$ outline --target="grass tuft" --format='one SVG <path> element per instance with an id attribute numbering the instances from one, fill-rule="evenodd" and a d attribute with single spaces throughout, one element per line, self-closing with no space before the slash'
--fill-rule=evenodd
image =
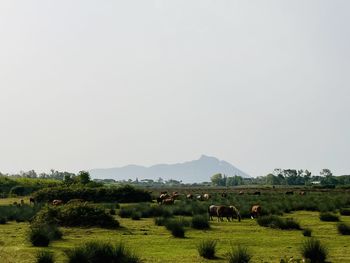
<path id="1" fill-rule="evenodd" d="M 350 225 L 348 225 L 344 223 L 339 223 L 337 226 L 338 232 L 343 235 L 350 235 Z"/>
<path id="2" fill-rule="evenodd" d="M 231 252 L 230 250 L 227 255 L 228 257 L 228 262 L 231 263 L 247 263 L 251 262 L 252 255 L 251 257 L 251 255 L 248 251 L 246 247 L 238 246 L 234 248 L 234 247 L 231 248 Z"/>
<path id="3" fill-rule="evenodd" d="M 324 263 L 326 259 L 328 254 L 328 250 L 325 246 L 321 244 L 319 240 L 312 238 L 305 240 L 301 247 L 301 253 L 304 258 L 310 261 L 310 263 Z"/>
<path id="4" fill-rule="evenodd" d="M 207 215 L 194 215 L 192 218 L 191 224 L 192 228 L 197 229 L 201 229 L 199 230 L 205 229 L 209 229 L 210 227 L 210 223 L 209 223 Z"/>
<path id="5" fill-rule="evenodd" d="M 45 250 L 40 250 L 42 251 L 38 251 L 36 255 L 36 261 L 34 262 L 39 263 L 53 263 L 54 261 L 54 257 L 53 253 Z"/>
<path id="6" fill-rule="evenodd" d="M 214 240 L 204 240 L 200 242 L 197 247 L 197 250 L 200 256 L 207 259 L 211 259 L 215 258 L 216 248 L 217 242 Z"/>
<path id="7" fill-rule="evenodd" d="M 340 217 L 335 214 L 330 212 L 321 212 L 319 217 L 321 221 L 332 222 L 338 222 Z"/>

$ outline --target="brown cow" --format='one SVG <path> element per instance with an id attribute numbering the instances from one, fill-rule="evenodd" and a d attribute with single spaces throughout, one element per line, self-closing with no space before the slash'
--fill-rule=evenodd
<path id="1" fill-rule="evenodd" d="M 239 195 L 243 195 L 244 193 L 244 191 L 239 191 Z"/>
<path id="2" fill-rule="evenodd" d="M 305 191 L 301 191 L 299 194 L 304 196 L 305 194 L 306 196 L 306 192 Z"/>
<path id="3" fill-rule="evenodd" d="M 217 212 L 218 220 L 223 221 L 223 217 L 226 217 L 227 219 L 227 221 L 229 221 L 233 220 L 234 217 L 237 217 L 238 221 L 241 221 L 241 217 L 239 212 L 237 208 L 233 206 L 220 206 L 217 208 Z"/>
<path id="4" fill-rule="evenodd" d="M 259 195 L 260 197 L 261 193 L 260 191 L 257 191 L 252 194 L 254 195 Z"/>
<path id="5" fill-rule="evenodd" d="M 193 199 L 193 194 L 187 194 L 186 197 L 188 199 Z"/>
<path id="6" fill-rule="evenodd" d="M 35 204 L 35 200 L 32 196 L 31 198 L 30 196 L 29 201 L 31 205 L 32 203 Z"/>
<path id="7" fill-rule="evenodd" d="M 262 209 L 260 205 L 253 205 L 251 209 L 251 218 L 253 219 L 259 216 L 260 216 L 261 212 Z"/>
<path id="8" fill-rule="evenodd" d="M 213 217 L 216 216 L 216 217 L 218 216 L 217 211 L 220 206 L 214 205 L 212 205 L 208 207 L 208 212 L 209 220 L 213 220 Z M 218 220 L 219 222 L 219 217 Z"/>
<path id="9" fill-rule="evenodd" d="M 61 205 L 63 204 L 63 200 L 53 200 L 52 203 L 52 205 L 56 206 Z"/>

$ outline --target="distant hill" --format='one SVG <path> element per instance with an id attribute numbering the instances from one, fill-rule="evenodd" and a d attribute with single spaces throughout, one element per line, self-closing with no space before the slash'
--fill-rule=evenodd
<path id="1" fill-rule="evenodd" d="M 147 167 L 136 165 L 129 165 L 117 168 L 93 169 L 90 172 L 93 179 L 105 179 L 126 180 L 130 179 L 134 180 L 138 177 L 138 180 L 147 179 L 157 180 L 160 177 L 166 180 L 172 179 L 188 183 L 201 182 L 210 181 L 211 176 L 217 173 L 221 173 L 230 176 L 238 175 L 244 177 L 250 177 L 250 176 L 226 161 L 222 161 L 214 157 L 212 157 L 203 155 L 197 160 L 174 164 L 159 164 Z"/>

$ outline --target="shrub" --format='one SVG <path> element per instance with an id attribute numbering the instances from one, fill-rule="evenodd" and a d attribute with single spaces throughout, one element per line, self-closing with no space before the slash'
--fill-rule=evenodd
<path id="1" fill-rule="evenodd" d="M 133 213 L 133 210 L 129 208 L 121 208 L 118 213 L 118 215 L 122 218 L 130 218 Z"/>
<path id="2" fill-rule="evenodd" d="M 134 220 L 140 220 L 141 218 L 141 213 L 137 212 L 133 212 L 131 216 L 131 219 Z"/>
<path id="3" fill-rule="evenodd" d="M 87 201 L 100 202 L 120 202 L 124 203 L 139 202 L 148 202 L 152 201 L 150 193 L 141 189 L 138 189 L 128 185 L 120 187 L 113 187 L 109 188 L 101 187 L 97 188 L 79 187 L 54 187 L 42 189 L 36 192 L 33 196 L 38 202 L 43 202 L 55 200 L 55 199 L 60 200 L 67 202 L 72 199 L 82 199 Z"/>
<path id="4" fill-rule="evenodd" d="M 154 218 L 154 221 L 155 225 L 160 226 L 165 226 L 165 225 L 168 220 L 168 218 L 164 217 L 158 217 Z"/>
<path id="5" fill-rule="evenodd" d="M 116 215 L 116 213 L 115 209 L 111 208 L 113 209 L 110 209 L 110 215 Z"/>
<path id="6" fill-rule="evenodd" d="M 174 237 L 183 238 L 185 237 L 185 230 L 183 224 L 177 220 L 169 220 L 165 223 L 165 227 L 171 232 Z"/>
<path id="7" fill-rule="evenodd" d="M 235 248 L 232 247 L 230 252 L 228 252 L 228 262 L 231 263 L 248 263 L 250 262 L 252 257 L 248 251 L 246 247 L 238 246 Z"/>
<path id="8" fill-rule="evenodd" d="M 6 224 L 7 222 L 7 218 L 3 217 L 0 217 L 0 224 Z"/>
<path id="9" fill-rule="evenodd" d="M 39 263 L 53 263 L 54 261 L 54 257 L 53 253 L 50 252 L 45 250 L 43 250 L 39 251 L 36 255 L 36 261 L 34 262 Z"/>
<path id="10" fill-rule="evenodd" d="M 305 240 L 301 247 L 301 253 L 304 258 L 309 260 L 312 263 L 321 263 L 325 262 L 326 258 L 327 258 L 328 252 L 327 248 L 323 245 L 321 244 L 319 240 L 312 238 Z"/>
<path id="11" fill-rule="evenodd" d="M 344 216 L 350 216 L 350 208 L 344 208 L 340 209 L 340 214 Z"/>
<path id="12" fill-rule="evenodd" d="M 33 207 L 28 205 L 18 206 L 10 205 L 6 205 L 8 206 L 0 206 L 0 213 L 1 217 L 3 217 L 10 221 L 16 220 L 17 222 L 30 221 L 41 208 L 41 206 L 39 205 Z"/>
<path id="13" fill-rule="evenodd" d="M 321 212 L 319 217 L 321 221 L 333 222 L 337 222 L 339 221 L 339 217 L 335 214 L 328 212 Z"/>
<path id="14" fill-rule="evenodd" d="M 43 209 L 39 212 L 35 218 L 35 221 L 42 222 L 53 222 L 59 225 L 64 226 L 98 226 L 108 228 L 114 228 L 119 226 L 119 222 L 112 217 L 111 215 L 106 213 L 105 210 L 95 205 L 84 203 L 74 203 L 56 207 L 47 207 Z"/>
<path id="15" fill-rule="evenodd" d="M 343 235 L 350 235 L 350 226 L 344 223 L 339 223 L 337 226 L 338 232 Z"/>
<path id="16" fill-rule="evenodd" d="M 197 247 L 197 250 L 200 256 L 207 259 L 211 259 L 215 258 L 216 246 L 217 242 L 214 240 L 204 240 L 199 243 Z"/>
<path id="17" fill-rule="evenodd" d="M 124 263 L 137 263 L 142 261 L 138 257 L 130 252 L 122 243 L 118 243 L 118 244 L 114 246 L 108 243 L 94 242 L 89 242 L 70 250 L 66 251 L 68 259 L 68 263 L 83 263 L 87 262 L 92 263 L 97 263 L 101 262 L 108 263 L 113 263 L 117 262 Z"/>
<path id="18" fill-rule="evenodd" d="M 277 228 L 285 230 L 296 229 L 300 229 L 300 226 L 298 222 L 297 222 L 292 218 L 290 218 L 284 219 L 274 215 L 267 215 L 269 216 L 264 216 L 260 217 L 257 219 L 257 223 L 261 226 L 275 228 Z"/>
<path id="19" fill-rule="evenodd" d="M 33 246 L 40 247 L 46 247 L 49 245 L 50 241 L 49 233 L 44 229 L 36 228 L 31 228 L 29 231 L 29 239 Z"/>
<path id="20" fill-rule="evenodd" d="M 209 229 L 210 227 L 210 226 L 207 215 L 194 215 L 192 218 L 191 224 L 192 228 L 197 229 Z"/>
<path id="21" fill-rule="evenodd" d="M 303 236 L 307 237 L 311 237 L 312 231 L 311 229 L 307 228 L 305 228 L 302 233 L 303 233 Z"/>

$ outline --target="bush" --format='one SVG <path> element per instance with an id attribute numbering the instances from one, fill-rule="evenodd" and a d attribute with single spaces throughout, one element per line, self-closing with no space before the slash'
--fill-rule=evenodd
<path id="1" fill-rule="evenodd" d="M 123 203 L 142 202 L 148 202 L 152 201 L 151 195 L 149 192 L 126 185 L 127 186 L 107 188 L 103 187 L 98 188 L 78 187 L 54 187 L 42 189 L 36 192 L 33 196 L 38 202 L 45 202 L 55 200 L 55 199 L 60 200 L 67 202 L 72 199 L 82 199 L 87 201 L 98 202 L 119 202 Z"/>
<path id="2" fill-rule="evenodd" d="M 338 232 L 343 235 L 350 235 L 350 226 L 344 223 L 339 223 L 337 226 Z"/>
<path id="3" fill-rule="evenodd" d="M 54 261 L 54 257 L 53 253 L 50 252 L 45 250 L 43 250 L 39 251 L 36 255 L 36 261 L 34 262 L 39 263 L 53 263 Z"/>
<path id="4" fill-rule="evenodd" d="M 9 205 L 5 206 L 0 206 L 0 216 L 7 219 L 7 221 L 11 221 L 15 220 L 18 222 L 30 221 L 41 208 L 40 204 L 33 207 L 33 206 L 26 205 L 20 206 Z"/>
<path id="5" fill-rule="evenodd" d="M 230 252 L 228 252 L 228 262 L 231 263 L 249 263 L 252 257 L 245 247 L 238 246 L 235 248 L 232 247 Z"/>
<path id="6" fill-rule="evenodd" d="M 155 225 L 160 226 L 165 226 L 166 223 L 169 219 L 165 217 L 156 217 L 154 220 Z"/>
<path id="7" fill-rule="evenodd" d="M 7 218 L 3 217 L 0 217 L 0 224 L 6 224 L 7 222 Z"/>
<path id="8" fill-rule="evenodd" d="M 192 219 L 191 224 L 192 228 L 197 229 L 209 229 L 210 227 L 210 226 L 207 215 L 196 215 L 192 217 Z"/>
<path id="9" fill-rule="evenodd" d="M 137 212 L 133 212 L 131 216 L 131 219 L 134 220 L 140 220 L 141 218 L 141 213 Z"/>
<path id="10" fill-rule="evenodd" d="M 114 246 L 108 243 L 94 242 L 90 242 L 82 245 L 73 249 L 69 250 L 66 252 L 68 259 L 68 263 L 86 263 L 84 262 L 93 263 L 101 263 L 99 262 L 108 263 L 116 263 L 114 262 L 123 263 L 138 263 L 142 261 L 135 255 L 130 252 L 122 243 L 118 243 L 118 244 Z"/>
<path id="11" fill-rule="evenodd" d="M 111 208 L 113 209 L 110 209 L 110 215 L 116 215 L 116 213 L 115 209 Z"/>
<path id="12" fill-rule="evenodd" d="M 303 236 L 307 237 L 311 237 L 312 231 L 311 229 L 307 228 L 305 228 L 302 233 L 303 233 Z"/>
<path id="13" fill-rule="evenodd" d="M 35 221 L 42 222 L 53 222 L 59 225 L 64 226 L 98 226 L 108 228 L 114 228 L 119 226 L 119 222 L 112 217 L 111 215 L 106 213 L 105 210 L 95 205 L 84 203 L 74 203 L 56 207 L 47 207 L 43 209 L 39 212 L 35 218 Z"/>
<path id="14" fill-rule="evenodd" d="M 309 260 L 312 263 L 321 263 L 325 262 L 326 258 L 327 258 L 328 252 L 327 248 L 323 245 L 321 244 L 319 240 L 312 238 L 305 240 L 301 247 L 301 253 L 304 258 Z"/>
<path id="15" fill-rule="evenodd" d="M 204 240 L 199 243 L 197 247 L 197 250 L 200 256 L 207 259 L 211 259 L 215 258 L 216 246 L 217 242 L 213 240 Z"/>
<path id="16" fill-rule="evenodd" d="M 29 231 L 29 239 L 33 246 L 40 247 L 46 247 L 49 245 L 50 241 L 49 233 L 44 229 L 36 228 L 31 228 Z"/>
<path id="17" fill-rule="evenodd" d="M 333 222 L 337 222 L 339 221 L 339 217 L 335 214 L 328 212 L 321 212 L 319 217 L 321 221 Z"/>
<path id="18" fill-rule="evenodd" d="M 165 227 L 171 232 L 174 237 L 183 238 L 185 237 L 185 230 L 183 224 L 177 220 L 169 220 L 165 223 Z"/>
<path id="19" fill-rule="evenodd" d="M 274 215 L 270 215 L 266 216 L 262 216 L 257 219 L 257 223 L 261 226 L 274 228 L 278 228 L 284 230 L 296 229 L 299 230 L 300 228 L 300 226 L 298 222 L 297 222 L 292 218 L 290 218 L 284 219 Z"/>
<path id="20" fill-rule="evenodd" d="M 344 216 L 350 216 L 350 208 L 344 208 L 340 209 L 340 214 Z"/>

